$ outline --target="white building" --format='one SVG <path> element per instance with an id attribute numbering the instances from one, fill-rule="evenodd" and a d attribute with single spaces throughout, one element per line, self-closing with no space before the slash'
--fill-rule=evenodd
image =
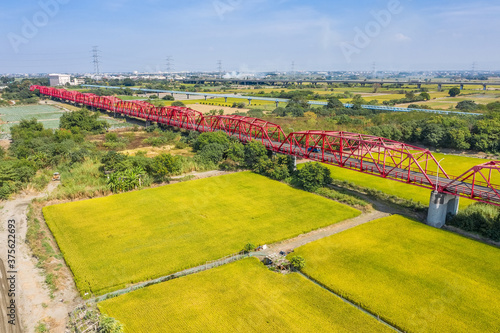
<path id="1" fill-rule="evenodd" d="M 71 84 L 71 77 L 70 75 L 62 74 L 50 74 L 49 77 L 50 82 L 50 86 L 63 86 L 67 84 Z"/>

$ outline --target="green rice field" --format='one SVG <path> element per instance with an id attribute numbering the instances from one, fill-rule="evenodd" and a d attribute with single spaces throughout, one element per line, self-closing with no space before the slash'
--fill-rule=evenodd
<path id="1" fill-rule="evenodd" d="M 306 260 L 305 273 L 337 293 L 358 304 L 405 331 L 414 332 L 499 332 L 500 322 L 500 249 L 462 237 L 452 233 L 427 226 L 399 216 L 395 215 L 362 225 L 346 231 L 301 247 L 295 250 L 295 254 L 303 256 Z"/>
<path id="2" fill-rule="evenodd" d="M 344 302 L 329 292 L 297 274 L 283 275 L 269 271 L 256 258 L 248 258 L 235 263 L 193 275 L 152 286 L 99 303 L 100 311 L 117 319 L 124 325 L 126 333 L 201 332 L 379 332 L 391 332 L 389 328 L 381 324 L 375 319 Z"/>
<path id="3" fill-rule="evenodd" d="M 74 275 L 77 287 L 83 293 L 103 294 L 109 291 L 120 289 L 128 284 L 156 278 L 206 263 L 240 251 L 249 242 L 256 245 L 269 244 L 286 239 L 357 216 L 361 213 L 352 208 L 249 172 L 244 172 L 139 191 L 131 192 L 97 199 L 75 202 L 45 207 L 43 211 L 46 221 Z"/>

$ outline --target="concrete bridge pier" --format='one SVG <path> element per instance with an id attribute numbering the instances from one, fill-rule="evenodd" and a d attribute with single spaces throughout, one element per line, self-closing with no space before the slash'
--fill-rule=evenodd
<path id="1" fill-rule="evenodd" d="M 487 89 L 487 85 L 485 84 L 483 84 L 483 90 L 486 91 Z"/>
<path id="2" fill-rule="evenodd" d="M 464 84 L 460 84 L 460 90 L 463 90 L 464 88 Z"/>
<path id="3" fill-rule="evenodd" d="M 227 103 L 228 98 L 226 96 L 225 99 L 225 103 Z"/>
<path id="4" fill-rule="evenodd" d="M 438 91 L 441 92 L 442 90 L 442 84 L 438 84 Z"/>
<path id="5" fill-rule="evenodd" d="M 459 198 L 460 197 L 434 191 L 431 194 L 430 202 L 428 211 L 427 224 L 434 227 L 438 228 L 442 228 L 445 224 L 447 215 L 450 214 L 455 215 L 458 213 L 459 205 Z"/>

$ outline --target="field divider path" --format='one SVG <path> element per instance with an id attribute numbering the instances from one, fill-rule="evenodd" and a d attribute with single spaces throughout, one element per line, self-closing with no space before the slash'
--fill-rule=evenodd
<path id="1" fill-rule="evenodd" d="M 386 326 L 397 332 L 402 333 L 404 332 L 383 319 L 379 316 L 360 306 L 346 298 L 338 294 L 317 281 L 316 280 L 301 272 L 298 272 L 301 276 L 334 295 L 346 303 L 356 308 L 362 312 L 373 318 Z"/>
<path id="2" fill-rule="evenodd" d="M 281 251 L 286 252 L 307 244 L 330 236 L 355 227 L 381 218 L 390 216 L 392 214 L 376 210 L 362 214 L 357 217 L 350 219 L 319 229 L 298 236 L 284 241 L 268 245 L 268 249 L 261 251 L 252 253 L 252 256 L 266 256 L 274 253 L 278 253 Z"/>
<path id="3" fill-rule="evenodd" d="M 279 252 L 283 249 L 287 249 L 299 247 L 306 244 L 332 235 L 352 228 L 357 226 L 383 217 L 390 216 L 390 214 L 378 211 L 373 211 L 361 215 L 355 218 L 351 219 L 323 228 L 277 243 L 269 245 L 269 247 L 266 251 L 253 252 L 246 254 L 235 254 L 191 268 L 151 280 L 138 283 L 128 287 L 99 296 L 91 298 L 84 303 L 88 304 L 101 302 L 107 299 L 123 295 L 148 286 L 164 282 L 181 277 L 194 274 L 224 265 L 249 257 L 259 257 L 266 256 L 275 252 Z"/>
<path id="4" fill-rule="evenodd" d="M 185 276 L 194 274 L 214 268 L 234 262 L 250 256 L 250 254 L 235 254 L 220 259 L 208 262 L 204 264 L 155 279 L 142 282 L 133 285 L 126 288 L 115 291 L 99 296 L 90 299 L 85 302 L 87 304 L 100 302 L 110 298 L 117 297 L 134 291 L 143 288 L 156 284 L 164 282 Z"/>

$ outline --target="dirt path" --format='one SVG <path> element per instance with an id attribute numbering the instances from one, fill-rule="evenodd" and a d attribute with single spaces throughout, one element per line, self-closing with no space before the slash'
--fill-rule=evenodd
<path id="1" fill-rule="evenodd" d="M 36 327 L 39 322 L 44 321 L 50 323 L 51 328 L 51 332 L 64 332 L 66 321 L 67 313 L 71 311 L 72 302 L 61 302 L 61 299 L 72 300 L 78 296 L 72 288 L 66 288 L 64 291 L 58 292 L 55 298 L 51 299 L 49 292 L 44 283 L 45 278 L 42 274 L 42 271 L 36 267 L 36 259 L 33 258 L 30 250 L 25 242 L 27 229 L 27 208 L 33 199 L 40 198 L 45 196 L 58 186 L 54 183 L 50 183 L 45 193 L 35 195 L 33 194 L 21 194 L 11 200 L 2 203 L 3 207 L 0 211 L 0 258 L 7 264 L 7 239 L 8 235 L 7 228 L 7 221 L 13 218 L 16 222 L 16 259 L 17 285 L 16 302 L 18 306 L 17 312 L 21 320 L 23 332 L 34 332 Z"/>
<path id="2" fill-rule="evenodd" d="M 282 242 L 269 245 L 266 250 L 258 252 L 258 256 L 266 256 L 272 254 L 278 253 L 281 251 L 287 252 L 304 245 L 323 238 L 333 235 L 380 218 L 390 216 L 391 214 L 379 211 L 373 211 L 368 213 L 365 213 L 355 218 L 334 224 L 330 226 L 307 233 L 294 238 L 283 241 Z"/>

